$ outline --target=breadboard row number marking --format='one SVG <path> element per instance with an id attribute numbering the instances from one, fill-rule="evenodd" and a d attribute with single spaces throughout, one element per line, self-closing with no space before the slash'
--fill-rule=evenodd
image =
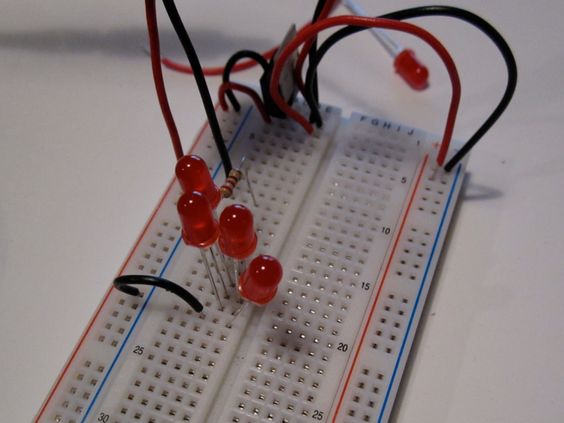
<path id="1" fill-rule="evenodd" d="M 81 423 L 85 422 L 105 384 L 107 381 L 116 363 L 124 349 L 130 336 L 134 330 L 140 318 L 143 314 L 156 288 L 152 287 L 148 295 L 121 345 L 101 383 L 83 417 Z M 250 106 L 233 136 L 227 148 L 229 152 L 235 143 L 253 108 Z M 163 277 L 171 261 L 175 254 L 183 237 L 179 237 L 174 246 L 164 266 L 159 275 L 159 277 Z M 221 167 L 221 163 L 218 163 L 214 172 L 212 178 L 215 179 Z"/>
<path id="2" fill-rule="evenodd" d="M 46 411 L 47 407 L 58 389 L 60 384 L 64 379 L 67 372 L 81 348 L 83 343 L 90 332 L 100 313 L 106 304 L 109 298 L 111 293 L 115 288 L 111 284 L 104 296 L 102 301 L 89 322 L 80 339 L 60 374 L 57 380 L 43 404 L 34 422 L 38 422 Z M 139 245 L 143 239 L 146 233 L 168 195 L 174 184 L 174 177 L 170 182 L 155 208 L 130 252 L 118 272 L 118 275 L 121 275 L 133 257 Z M 191 153 L 200 141 L 208 125 L 207 120 L 201 127 L 190 150 Z M 219 104 L 216 104 L 215 109 L 219 108 Z"/>
<path id="3" fill-rule="evenodd" d="M 156 288 L 157 287 L 152 287 L 149 292 L 133 323 L 125 337 L 111 364 L 102 380 L 100 385 L 81 420 L 81 423 L 85 422 L 91 410 L 98 398 L 115 366 L 129 339 L 145 310 Z M 180 236 L 179 238 L 158 277 L 162 277 L 166 271 L 177 249 L 179 242 L 182 238 Z"/>
<path id="4" fill-rule="evenodd" d="M 364 327 L 348 373 L 346 379 L 344 386 L 339 397 L 338 403 L 331 422 L 335 423 L 354 370 L 359 355 L 367 332 L 375 310 L 378 300 L 386 279 L 393 260 L 406 222 L 416 194 L 418 190 L 422 177 L 428 161 L 428 155 L 425 155 L 422 161 L 418 175 L 403 217 L 390 254 L 380 283 L 367 319 Z"/>
<path id="5" fill-rule="evenodd" d="M 39 412 L 35 422 L 38 422 L 43 415 L 52 398 L 57 391 L 67 372 L 81 348 L 82 345 L 108 300 L 111 292 L 115 289 L 112 284 L 106 292 L 100 305 L 91 319 L 81 337 L 77 345 L 52 389 Z M 133 256 L 138 246 L 144 237 L 149 227 L 168 195 L 174 183 L 174 178 L 169 184 L 158 203 L 131 251 L 119 270 L 118 275 L 122 274 L 124 270 Z"/>
<path id="6" fill-rule="evenodd" d="M 392 386 L 394 382 L 407 341 L 416 311 L 418 309 L 418 305 L 428 274 L 439 240 L 448 211 L 449 210 L 455 188 L 457 184 L 462 166 L 459 163 L 447 199 L 435 237 L 429 258 L 426 265 L 424 273 L 416 298 L 414 305 L 400 349 L 388 387 L 385 395 L 384 400 L 378 419 L 378 423 L 381 423 L 389 398 Z"/>
<path id="7" fill-rule="evenodd" d="M 99 387 L 80 422 L 84 423 L 88 417 L 96 401 L 126 345 L 130 336 L 135 328 L 140 318 L 143 314 L 154 292 L 155 286 L 149 292 L 145 301 L 123 341 Z M 113 285 L 107 292 L 103 302 L 95 314 L 71 358 L 66 368 L 71 364 L 74 357 L 79 350 L 81 345 L 107 300 L 113 288 Z M 240 133 L 252 111 L 252 105 L 247 111 L 232 138 L 228 146 L 229 152 L 237 140 Z M 168 193 L 174 182 L 173 179 L 152 215 L 138 240 L 137 244 L 140 242 L 154 217 Z M 179 237 L 159 275 L 159 278 L 163 276 L 176 252 L 182 238 Z M 41 418 L 42 414 L 49 402 L 52 396 L 51 394 L 38 416 L 37 421 Z M 126 261 L 120 270 L 120 275 L 135 251 L 135 247 Z M 213 174 L 214 180 L 219 172 L 222 164 L 218 164 Z M 197 142 L 201 137 L 206 127 L 205 124 L 201 129 L 198 135 Z M 58 385 L 63 378 L 64 372 L 51 393 L 54 394 Z"/>

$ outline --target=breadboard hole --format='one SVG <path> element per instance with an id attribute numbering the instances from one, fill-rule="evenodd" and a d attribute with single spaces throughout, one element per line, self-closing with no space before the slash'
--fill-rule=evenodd
<path id="1" fill-rule="evenodd" d="M 99 382 L 102 379 L 106 364 L 96 361 L 87 360 L 82 361 L 70 378 L 70 382 L 65 388 L 63 397 L 53 415 L 51 421 L 59 423 L 66 423 L 77 422 L 72 416 L 81 414 L 87 406 L 89 401 Z"/>
<path id="2" fill-rule="evenodd" d="M 350 389 L 350 400 L 345 415 L 345 422 L 374 422 L 378 416 L 378 409 L 382 402 L 386 387 L 386 377 L 383 371 L 373 369 L 375 368 L 365 366 L 360 368 L 357 376 L 352 383 Z"/>

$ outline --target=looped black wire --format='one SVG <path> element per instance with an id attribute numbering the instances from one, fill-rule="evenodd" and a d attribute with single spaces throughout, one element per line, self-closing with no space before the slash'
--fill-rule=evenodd
<path id="1" fill-rule="evenodd" d="M 269 67 L 268 62 L 260 53 L 250 50 L 242 50 L 233 54 L 228 60 L 224 68 L 222 79 L 223 82 L 229 82 L 231 73 L 233 68 L 238 61 L 244 58 L 247 58 L 253 60 L 259 64 L 262 68 L 265 73 L 268 72 Z M 238 112 L 240 109 L 240 104 L 236 98 L 232 90 L 228 88 L 225 92 L 234 109 Z"/>
<path id="2" fill-rule="evenodd" d="M 506 64 L 508 75 L 506 89 L 499 103 L 486 120 L 461 148 L 446 164 L 444 168 L 448 173 L 463 158 L 495 123 L 503 113 L 510 102 L 515 90 L 517 81 L 517 65 L 511 49 L 505 40 L 495 28 L 482 18 L 466 10 L 448 6 L 422 6 L 398 11 L 379 16 L 381 18 L 401 20 L 427 16 L 445 16 L 460 19 L 473 25 L 479 29 L 489 37 L 499 50 Z M 322 121 L 318 104 L 315 100 L 313 88 L 313 81 L 316 69 L 329 48 L 344 38 L 355 33 L 368 29 L 364 27 L 348 26 L 332 34 L 319 48 L 313 62 L 308 68 L 305 83 L 306 101 L 311 110 L 313 122 L 321 127 Z"/>
<path id="3" fill-rule="evenodd" d="M 113 282 L 114 287 L 120 291 L 129 295 L 136 296 L 140 296 L 140 290 L 130 285 L 144 285 L 153 286 L 164 289 L 176 295 L 182 299 L 192 308 L 197 312 L 201 312 L 203 309 L 203 305 L 190 293 L 185 289 L 175 283 L 163 278 L 146 275 L 124 275 L 116 278 Z"/>

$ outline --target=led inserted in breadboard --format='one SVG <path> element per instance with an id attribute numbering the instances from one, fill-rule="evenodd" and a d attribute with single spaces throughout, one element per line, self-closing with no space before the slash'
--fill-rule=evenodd
<path id="1" fill-rule="evenodd" d="M 241 203 L 252 209 L 258 241 L 257 253 L 279 257 L 285 271 L 276 298 L 263 308 L 248 305 L 234 320 L 233 315 L 242 304 L 234 289 L 219 308 L 198 250 L 183 244 L 176 205 L 181 189 L 173 179 L 124 265 L 121 274 L 145 274 L 165 277 L 186 287 L 205 307 L 199 314 L 168 293 L 144 286 L 141 297 L 132 297 L 110 288 L 35 419 L 44 422 L 240 422 L 384 422 L 388 419 L 461 184 L 464 163 L 448 174 L 434 164 L 436 138 L 417 130 L 381 119 L 356 114 L 344 119 L 338 109 L 325 106 L 323 112 L 325 125 L 310 136 L 294 123 L 277 119 L 267 125 L 252 107 L 220 114 L 220 121 L 234 165 L 243 160 L 255 193 L 256 206 L 243 182 L 235 188 L 233 198 L 221 202 L 218 212 L 228 204 Z M 199 135 L 192 151 L 206 160 L 217 186 L 226 181 L 208 128 Z"/>

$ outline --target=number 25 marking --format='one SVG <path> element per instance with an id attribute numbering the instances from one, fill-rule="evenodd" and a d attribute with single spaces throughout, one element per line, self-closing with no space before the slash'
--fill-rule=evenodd
<path id="1" fill-rule="evenodd" d="M 315 410 L 314 411 L 312 415 L 312 418 L 319 421 L 323 419 L 324 413 L 323 411 Z"/>

